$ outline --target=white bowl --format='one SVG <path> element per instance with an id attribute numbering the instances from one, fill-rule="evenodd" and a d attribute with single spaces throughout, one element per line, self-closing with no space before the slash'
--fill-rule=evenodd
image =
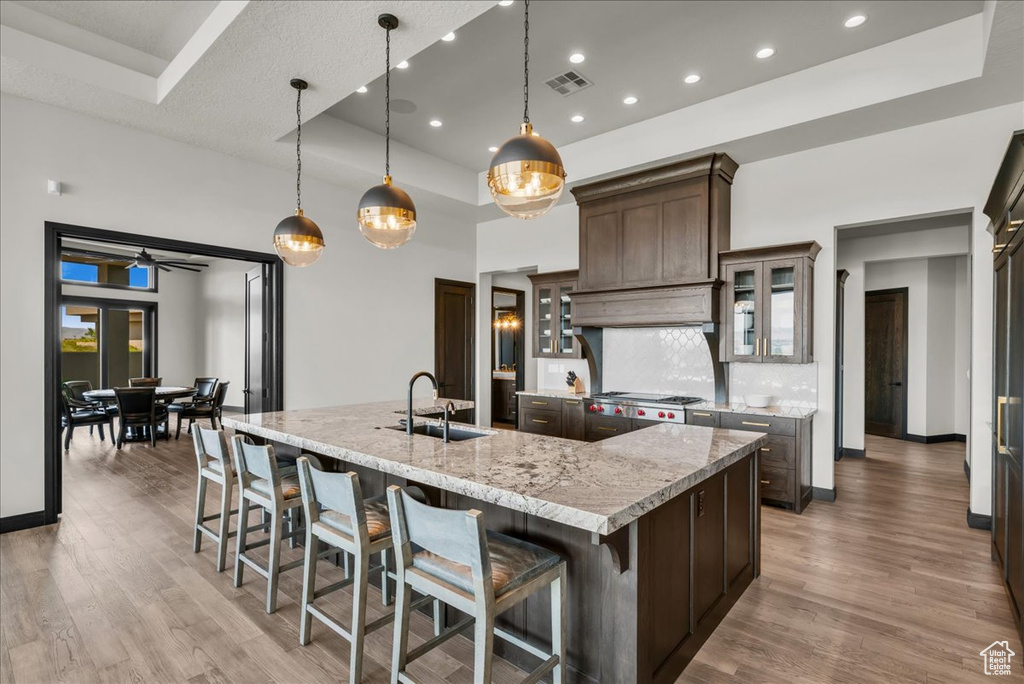
<path id="1" fill-rule="evenodd" d="M 755 408 L 764 408 L 771 405 L 772 395 L 758 394 L 748 394 L 744 396 L 744 401 L 747 406 Z"/>

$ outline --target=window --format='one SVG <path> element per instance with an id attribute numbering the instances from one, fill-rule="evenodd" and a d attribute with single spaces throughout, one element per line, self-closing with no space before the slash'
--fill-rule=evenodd
<path id="1" fill-rule="evenodd" d="M 61 256 L 61 282 L 102 287 L 156 291 L 157 287 L 155 270 L 150 267 L 130 266 L 135 261 L 128 257 L 76 250 L 63 250 Z"/>

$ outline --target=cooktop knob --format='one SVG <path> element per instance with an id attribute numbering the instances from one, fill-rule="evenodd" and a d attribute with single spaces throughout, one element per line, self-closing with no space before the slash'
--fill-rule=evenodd
<path id="1" fill-rule="evenodd" d="M 594 405 L 590 405 L 589 409 L 591 412 L 595 412 L 597 411 L 597 407 Z"/>
<path id="2" fill-rule="evenodd" d="M 615 407 L 614 412 L 617 414 L 621 414 L 622 412 L 622 411 L 621 407 Z"/>
<path id="3" fill-rule="evenodd" d="M 665 418 L 665 412 L 661 411 L 658 412 L 658 417 L 661 418 Z"/>
<path id="4" fill-rule="evenodd" d="M 667 416 L 669 419 L 673 419 L 675 418 L 675 414 L 670 412 Z"/>
<path id="5" fill-rule="evenodd" d="M 639 409 L 637 413 L 638 413 L 639 416 L 645 416 L 646 414 L 644 410 L 643 409 Z"/>
<path id="6" fill-rule="evenodd" d="M 598 409 L 599 412 L 604 412 L 605 409 L 604 406 L 599 406 Z"/>

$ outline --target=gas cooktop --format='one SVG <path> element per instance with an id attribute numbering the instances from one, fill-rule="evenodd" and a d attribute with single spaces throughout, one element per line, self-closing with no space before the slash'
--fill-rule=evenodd
<path id="1" fill-rule="evenodd" d="M 605 392 L 592 395 L 593 400 L 612 401 L 620 403 L 641 404 L 665 404 L 682 405 L 704 401 L 699 397 L 628 392 L 618 391 Z"/>
<path id="2" fill-rule="evenodd" d="M 614 417 L 683 422 L 686 414 L 681 410 L 678 414 L 674 413 L 679 407 L 704 401 L 704 399 L 699 397 L 618 391 L 595 393 L 586 403 L 590 413 L 604 414 Z"/>

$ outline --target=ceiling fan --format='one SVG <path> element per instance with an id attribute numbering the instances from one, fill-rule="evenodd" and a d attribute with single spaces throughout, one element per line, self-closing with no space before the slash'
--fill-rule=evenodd
<path id="1" fill-rule="evenodd" d="M 168 272 L 174 269 L 179 269 L 198 273 L 203 272 L 199 269 L 208 267 L 208 264 L 172 259 L 167 260 L 154 258 L 144 248 L 134 255 L 134 261 L 125 266 L 126 269 L 137 267 L 142 268 L 147 268 L 151 267 Z"/>

